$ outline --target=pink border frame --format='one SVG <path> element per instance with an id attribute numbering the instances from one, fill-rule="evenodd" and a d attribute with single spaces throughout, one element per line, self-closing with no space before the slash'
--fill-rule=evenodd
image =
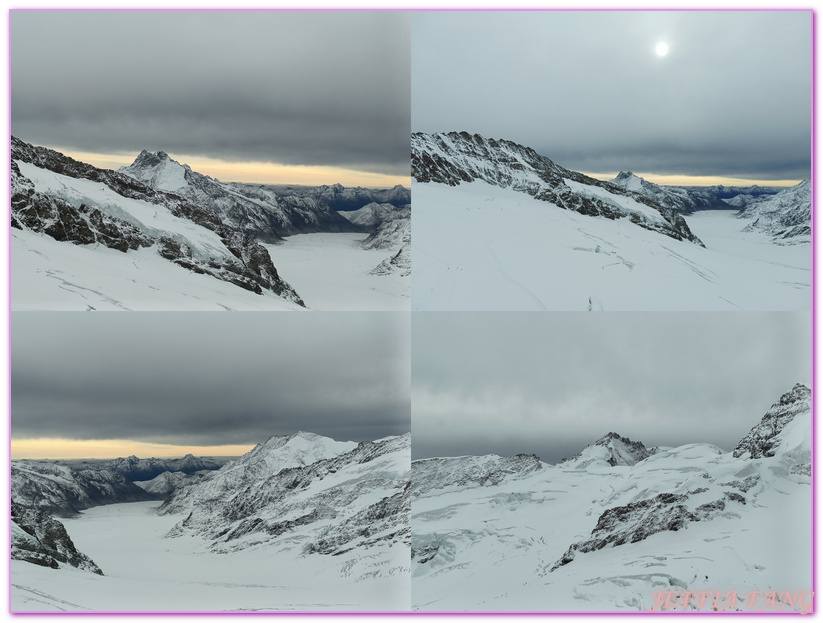
<path id="1" fill-rule="evenodd" d="M 811 484 L 812 496 L 812 552 L 811 585 L 813 594 L 817 594 L 817 577 L 816 573 L 817 553 L 816 523 L 817 513 L 817 481 L 815 468 L 817 464 L 816 421 L 817 408 L 816 389 L 816 313 L 817 309 L 816 268 L 817 257 L 816 234 L 816 108 L 816 71 L 817 67 L 816 18 L 814 9 L 790 8 L 754 8 L 750 9 L 728 8 L 626 8 L 622 9 L 573 7 L 489 9 L 421 8 L 356 8 L 352 9 L 336 8 L 314 9 L 279 7 L 272 9 L 250 7 L 228 9 L 214 8 L 205 10 L 216 11 L 260 11 L 264 10 L 385 11 L 431 12 L 452 11 L 592 11 L 668 12 L 681 11 L 809 11 L 811 16 L 812 57 L 811 64 L 811 156 L 812 238 L 811 249 L 812 303 L 811 310 L 812 332 L 812 464 Z M 698 611 L 528 611 L 279 611 L 254 612 L 220 611 L 17 611 L 11 610 L 11 561 L 9 557 L 7 565 L 7 595 L 8 613 L 17 616 L 155 616 L 159 615 L 178 616 L 365 616 L 374 617 L 397 616 L 492 616 L 605 616 L 704 615 L 713 616 L 744 615 L 787 616 L 801 614 L 796 612 L 768 611 L 724 611 L 720 612 Z M 11 447 L 11 356 L 10 348 L 11 330 L 11 269 L 10 226 L 6 223 L 8 235 L 6 239 L 7 284 L 6 299 L 7 327 L 7 371 L 8 455 L 7 484 L 11 479 L 10 465 Z M 89 11 L 188 11 L 205 9 L 185 8 L 136 8 L 121 7 L 113 9 L 93 8 L 67 9 L 63 8 L 7 9 L 7 52 L 8 56 L 7 125 L 10 136 L 11 122 L 11 11 L 16 10 Z M 11 196 L 10 178 L 11 148 L 9 143 L 7 154 L 7 198 Z M 6 498 L 4 504 L 10 543 L 10 498 Z M 806 614 L 817 615 L 817 603 L 814 599 L 812 609 Z"/>

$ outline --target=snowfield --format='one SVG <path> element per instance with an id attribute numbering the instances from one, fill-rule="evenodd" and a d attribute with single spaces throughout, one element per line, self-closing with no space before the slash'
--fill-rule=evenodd
<path id="1" fill-rule="evenodd" d="M 16 311 L 48 310 L 53 311 L 131 310 L 146 311 L 178 310 L 183 311 L 206 310 L 303 310 L 300 306 L 268 292 L 258 295 L 229 283 L 173 265 L 158 255 L 152 247 L 125 253 L 99 245 L 78 245 L 60 242 L 38 233 L 11 229 L 11 310 Z"/>
<path id="2" fill-rule="evenodd" d="M 627 218 L 614 220 L 584 215 L 537 200 L 525 193 L 477 181 L 453 187 L 442 184 L 413 182 L 414 198 L 412 256 L 412 310 L 633 310 L 695 311 L 704 310 L 809 310 L 811 305 L 811 253 L 809 245 L 779 246 L 763 233 L 741 231 L 749 222 L 735 217 L 734 211 L 701 212 L 685 217 L 690 229 L 704 242 L 706 248 L 638 227 Z"/>
<path id="3" fill-rule="evenodd" d="M 294 235 L 287 238 L 285 243 L 280 245 L 265 245 L 281 277 L 291 284 L 301 295 L 308 308 L 316 310 L 408 311 L 410 307 L 410 279 L 399 274 L 377 275 L 369 274 L 373 269 L 389 256 L 389 251 L 376 249 L 365 249 L 359 245 L 368 235 L 360 233 L 316 233 Z"/>
<path id="4" fill-rule="evenodd" d="M 11 610 L 16 611 L 53 611 L 57 610 L 130 611 L 388 610 L 409 609 L 409 576 L 380 577 L 358 582 L 345 575 L 347 566 L 354 566 L 354 561 L 345 556 L 334 558 L 273 555 L 270 547 L 251 548 L 229 554 L 207 552 L 205 541 L 191 535 L 170 539 L 163 536 L 182 518 L 178 515 L 157 515 L 155 511 L 161 502 L 143 502 L 98 507 L 84 511 L 78 519 L 62 520 L 76 546 L 98 563 L 105 575 L 99 576 L 69 567 L 54 570 L 19 561 L 11 561 Z"/>
<path id="5" fill-rule="evenodd" d="M 798 385 L 783 397 L 732 453 L 702 442 L 638 453 L 643 445 L 607 436 L 570 461 L 548 466 L 533 455 L 469 457 L 418 460 L 412 463 L 412 606 L 414 610 L 635 611 L 661 609 L 661 593 L 712 593 L 702 608 L 694 599 L 677 610 L 810 610 L 812 569 L 811 418 L 808 389 Z M 755 591 L 783 596 L 766 608 L 765 598 L 746 602 Z"/>

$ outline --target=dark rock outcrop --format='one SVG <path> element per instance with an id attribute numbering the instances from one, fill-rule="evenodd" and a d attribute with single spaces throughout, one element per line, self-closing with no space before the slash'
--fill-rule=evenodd
<path id="1" fill-rule="evenodd" d="M 55 569 L 60 568 L 60 563 L 68 565 L 100 575 L 104 574 L 92 559 L 76 549 L 63 524 L 42 512 L 24 507 L 12 501 L 11 508 L 11 560 L 20 560 Z"/>

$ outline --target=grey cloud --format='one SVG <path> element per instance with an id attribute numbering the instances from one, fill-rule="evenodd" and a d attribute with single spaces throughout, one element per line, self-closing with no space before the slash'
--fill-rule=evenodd
<path id="1" fill-rule="evenodd" d="M 413 15 L 412 129 L 426 132 L 464 130 L 493 138 L 506 138 L 528 145 L 564 166 L 598 172 L 632 169 L 664 173 L 744 176 L 762 179 L 810 177 L 811 129 L 811 13 L 802 11 L 766 12 L 679 12 L 675 11 L 581 12 L 417 13 Z M 661 60 L 653 52 L 659 40 L 668 41 L 671 53 Z"/>
<path id="2" fill-rule="evenodd" d="M 11 131 L 27 141 L 87 151 L 137 153 L 144 148 L 238 161 L 253 160 L 291 164 L 342 166 L 407 176 L 410 111 L 410 22 L 408 13 L 251 11 L 41 12 L 13 11 L 11 15 Z"/>
<path id="3" fill-rule="evenodd" d="M 810 315 L 801 313 L 703 314 L 585 314 L 560 312 L 549 314 L 420 314 L 413 317 L 412 414 L 415 458 L 442 455 L 533 452 L 552 463 L 572 455 L 610 430 L 650 445 L 676 445 L 705 441 L 729 450 L 760 418 L 771 404 L 798 382 L 810 383 L 811 357 Z"/>
<path id="4" fill-rule="evenodd" d="M 410 431 L 409 392 L 408 314 L 245 314 L 241 321 L 229 314 L 145 314 L 87 316 L 71 314 L 13 314 L 11 349 L 13 361 L 11 382 L 12 432 L 14 438 L 59 437 L 78 439 L 127 439 L 165 443 L 205 445 L 255 443 L 274 435 L 306 430 L 338 439 L 373 439 Z"/>

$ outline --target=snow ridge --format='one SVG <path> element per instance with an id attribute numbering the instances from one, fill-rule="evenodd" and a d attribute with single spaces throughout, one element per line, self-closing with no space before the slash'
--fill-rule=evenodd
<path id="1" fill-rule="evenodd" d="M 101 169 L 74 160 L 55 151 L 30 145 L 12 136 L 11 146 L 12 172 L 12 205 L 11 226 L 19 230 L 41 233 L 58 241 L 82 245 L 101 244 L 124 253 L 144 247 L 155 247 L 158 255 L 178 267 L 197 274 L 210 276 L 258 294 L 268 291 L 292 303 L 305 306 L 292 287 L 280 278 L 266 250 L 243 233 L 225 225 L 215 211 L 177 195 L 154 189 L 122 173 Z"/>
<path id="2" fill-rule="evenodd" d="M 397 547 L 409 547 L 409 470 L 410 434 L 374 442 L 339 442 L 314 434 L 301 432 L 294 435 L 273 437 L 239 459 L 204 477 L 201 482 L 176 490 L 161 508 L 163 514 L 187 514 L 169 533 L 170 538 L 192 533 L 206 540 L 213 551 L 232 551 L 260 545 L 295 551 L 304 555 L 320 554 L 341 555 L 347 552 L 372 550 L 379 559 Z"/>
<path id="3" fill-rule="evenodd" d="M 487 139 L 477 134 L 451 132 L 435 134 L 414 133 L 411 138 L 412 154 L 412 177 L 420 183 L 439 183 L 454 186 L 479 180 L 504 188 L 508 187 L 561 208 L 592 216 L 597 216 L 612 220 L 627 217 L 635 224 L 678 240 L 686 240 L 702 246 L 702 242 L 690 230 L 683 217 L 673 210 L 662 206 L 645 196 L 561 167 L 532 149 L 506 140 Z"/>
<path id="4" fill-rule="evenodd" d="M 194 171 L 187 165 L 181 164 L 170 158 L 165 152 L 149 153 L 144 150 L 131 165 L 121 168 L 117 171 L 138 180 L 155 189 L 175 193 L 197 204 L 208 208 L 218 215 L 221 221 L 229 227 L 245 235 L 266 243 L 281 243 L 284 236 L 303 233 L 342 232 L 355 232 L 360 230 L 334 211 L 324 202 L 313 198 L 290 195 L 280 195 L 266 186 L 234 182 L 225 183 Z"/>

